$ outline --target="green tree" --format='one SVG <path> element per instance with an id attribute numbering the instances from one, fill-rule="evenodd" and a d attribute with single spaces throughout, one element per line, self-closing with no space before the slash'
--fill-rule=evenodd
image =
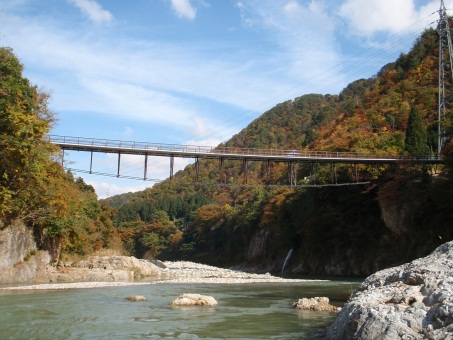
<path id="1" fill-rule="evenodd" d="M 51 144 L 43 141 L 43 137 L 48 133 L 54 121 L 54 115 L 48 108 L 47 104 L 49 96 L 30 84 L 29 80 L 22 76 L 23 67 L 10 48 L 0 48 L 0 218 L 15 218 L 26 215 L 33 217 L 41 215 L 45 210 L 41 202 L 48 183 L 54 173 L 59 171 L 58 167 L 52 170 L 54 163 L 51 159 L 56 150 Z"/>
<path id="2" fill-rule="evenodd" d="M 421 157 L 426 156 L 430 154 L 430 149 L 428 143 L 428 139 L 427 132 L 423 126 L 421 117 L 417 109 L 413 106 L 410 112 L 406 131 L 405 144 L 405 150 L 410 154 L 415 157 Z"/>

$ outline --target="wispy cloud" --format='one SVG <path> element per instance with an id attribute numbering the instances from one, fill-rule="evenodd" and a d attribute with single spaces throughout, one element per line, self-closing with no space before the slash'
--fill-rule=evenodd
<path id="1" fill-rule="evenodd" d="M 270 2 L 264 2 L 256 0 L 238 1 L 236 5 L 240 10 L 243 23 L 256 29 L 264 30 L 273 41 L 280 52 L 278 56 L 286 68 L 282 72 L 288 72 L 288 77 L 292 78 L 295 84 L 301 84 L 299 91 L 309 89 L 314 92 L 323 92 L 321 86 L 315 84 L 312 79 L 316 80 L 320 74 L 329 73 L 333 78 L 342 76 L 337 70 L 335 75 L 330 70 L 341 61 L 339 46 L 335 36 L 337 22 L 322 1 L 288 1 L 278 0 Z"/>
<path id="2" fill-rule="evenodd" d="M 184 18 L 190 20 L 194 20 L 196 16 L 196 11 L 195 7 L 191 4 L 190 0 L 170 0 L 172 8 L 175 12 L 178 17 Z"/>
<path id="3" fill-rule="evenodd" d="M 80 9 L 82 13 L 86 16 L 92 21 L 97 24 L 101 24 L 111 22 L 113 19 L 113 15 L 108 11 L 102 8 L 100 4 L 93 0 L 67 0 L 73 4 Z"/>
<path id="4" fill-rule="evenodd" d="M 249 62 L 249 57 L 243 60 L 224 60 L 215 58 L 217 46 L 212 43 L 211 50 L 206 53 L 206 48 L 192 44 L 170 45 L 158 42 L 147 42 L 117 38 L 113 45 L 108 41 L 93 40 L 93 36 L 80 36 L 75 40 L 76 32 L 62 31 L 50 24 L 0 13 L 1 31 L 29 67 L 45 72 L 53 73 L 54 104 L 57 110 L 79 110 L 108 113 L 138 120 L 149 121 L 184 129 L 191 127 L 192 121 L 203 114 L 209 114 L 211 123 L 221 119 L 216 112 L 205 112 L 194 104 L 195 100 L 202 100 L 234 106 L 245 111 L 263 109 L 256 106 L 269 100 L 269 93 L 280 93 L 289 86 L 276 80 L 271 75 L 279 70 L 267 65 L 273 63 L 268 55 L 255 62 Z M 265 72 L 259 72 L 264 66 Z M 41 83 L 49 83 L 48 79 Z"/>

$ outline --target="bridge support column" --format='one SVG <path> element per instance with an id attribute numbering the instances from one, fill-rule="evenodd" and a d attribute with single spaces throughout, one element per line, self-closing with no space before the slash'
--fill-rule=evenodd
<path id="1" fill-rule="evenodd" d="M 64 167 L 64 154 L 65 150 L 66 149 L 62 148 L 62 153 L 61 162 L 61 166 Z"/>
<path id="2" fill-rule="evenodd" d="M 243 159 L 243 184 L 247 184 L 248 180 L 248 159 L 244 158 L 246 159 Z"/>
<path id="3" fill-rule="evenodd" d="M 331 163 L 331 167 L 332 181 L 333 184 L 337 184 L 337 178 L 336 165 L 335 163 Z"/>
<path id="4" fill-rule="evenodd" d="M 312 184 L 316 184 L 316 165 L 315 163 L 311 163 L 311 177 L 310 175 L 311 179 L 310 179 L 312 183 Z"/>
<path id="5" fill-rule="evenodd" d="M 220 166 L 220 183 L 223 184 L 224 184 L 224 158 L 219 158 Z"/>
<path id="6" fill-rule="evenodd" d="M 172 154 L 170 157 L 170 182 L 173 178 L 174 170 L 174 157 Z"/>
<path id="7" fill-rule="evenodd" d="M 292 187 L 297 185 L 297 164 L 293 162 L 289 162 L 288 165 L 288 177 L 290 186 Z"/>
<path id="8" fill-rule="evenodd" d="M 144 176 L 143 180 L 146 181 L 147 177 L 148 160 L 148 154 L 145 154 L 144 169 Z"/>
<path id="9" fill-rule="evenodd" d="M 90 169 L 89 174 L 92 174 L 92 170 L 93 156 L 93 151 L 91 151 L 90 162 Z"/>
<path id="10" fill-rule="evenodd" d="M 195 165 L 194 163 L 195 169 L 195 183 L 198 184 L 199 180 L 199 157 L 196 157 L 195 160 Z"/>
<path id="11" fill-rule="evenodd" d="M 120 166 L 121 158 L 121 154 L 119 151 L 118 155 L 118 159 L 117 172 L 117 177 L 120 177 Z"/>
<path id="12" fill-rule="evenodd" d="M 270 185 L 271 175 L 271 171 L 270 160 L 267 160 L 266 163 L 266 185 L 268 186 Z"/>

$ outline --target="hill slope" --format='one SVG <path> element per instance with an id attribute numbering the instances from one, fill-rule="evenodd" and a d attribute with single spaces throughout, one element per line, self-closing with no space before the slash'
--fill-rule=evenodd
<path id="1" fill-rule="evenodd" d="M 401 263 L 426 254 L 442 242 L 452 238 L 450 205 L 452 198 L 448 178 L 428 176 L 429 169 L 417 167 L 361 166 L 337 166 L 334 173 L 329 165 L 298 165 L 298 179 L 307 178 L 316 184 L 373 181 L 367 186 L 312 188 L 280 188 L 207 185 L 186 185 L 194 179 L 194 165 L 176 174 L 172 182 L 166 181 L 142 192 L 105 200 L 118 208 L 117 227 L 129 251 L 139 256 L 178 258 L 183 257 L 219 265 L 234 265 L 266 271 L 280 271 L 285 258 L 292 248 L 287 270 L 294 273 L 333 275 L 363 276 L 387 266 Z M 227 142 L 226 146 L 257 148 L 304 149 L 342 151 L 368 151 L 383 155 L 399 155 L 415 149 L 406 133 L 409 115 L 419 118 L 422 150 L 437 150 L 437 37 L 435 31 L 428 30 L 415 42 L 412 51 L 400 56 L 397 61 L 383 67 L 377 76 L 352 82 L 338 95 L 324 95 L 310 94 L 276 105 Z M 199 170 L 200 183 L 218 183 L 221 176 L 218 163 L 201 159 Z M 241 183 L 244 177 L 241 163 L 225 161 L 222 181 L 227 184 Z M 266 180 L 266 165 L 259 162 L 249 164 L 248 184 L 264 184 Z M 272 184 L 287 184 L 286 164 L 274 163 L 271 170 Z"/>

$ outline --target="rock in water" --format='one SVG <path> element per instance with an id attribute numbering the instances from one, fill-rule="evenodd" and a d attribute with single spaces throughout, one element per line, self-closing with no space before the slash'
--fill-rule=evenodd
<path id="1" fill-rule="evenodd" d="M 182 294 L 178 299 L 174 300 L 171 304 L 175 306 L 213 306 L 217 305 L 217 301 L 212 297 L 210 296 L 206 296 L 198 294 Z"/>
<path id="2" fill-rule="evenodd" d="M 432 339 L 453 339 L 453 242 L 448 242 L 438 248 L 427 257 L 418 259 L 406 264 L 377 272 L 366 279 L 346 304 L 326 331 L 326 339 L 396 339 L 400 338 L 415 339 L 427 338 Z"/>
<path id="3" fill-rule="evenodd" d="M 312 298 L 304 298 L 300 299 L 295 303 L 292 306 L 298 309 L 316 311 L 326 311 L 333 312 L 338 311 L 338 308 L 334 306 L 329 303 L 329 298 L 325 297 L 316 297 Z"/>
<path id="4" fill-rule="evenodd" d="M 131 301 L 135 302 L 140 301 L 146 301 L 146 298 L 144 296 L 138 295 L 134 295 L 132 296 L 128 296 L 124 299 L 127 301 Z"/>

